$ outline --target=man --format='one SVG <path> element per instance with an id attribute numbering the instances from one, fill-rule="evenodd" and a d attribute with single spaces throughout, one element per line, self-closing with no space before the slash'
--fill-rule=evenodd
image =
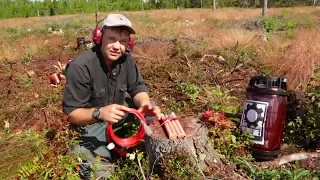
<path id="1" fill-rule="evenodd" d="M 102 34 L 101 43 L 74 58 L 68 65 L 65 72 L 67 80 L 63 100 L 63 108 L 69 119 L 71 124 L 75 126 L 80 130 L 82 137 L 80 145 L 74 148 L 73 152 L 84 154 L 88 163 L 93 163 L 96 155 L 110 161 L 112 156 L 106 147 L 107 145 L 105 134 L 106 127 L 108 123 L 120 125 L 130 116 L 126 113 L 129 109 L 125 103 L 125 97 L 127 92 L 132 99 L 134 104 L 144 115 L 160 119 L 160 109 L 156 106 L 152 106 L 147 92 L 147 88 L 135 62 L 131 54 L 126 52 L 129 44 L 130 34 L 136 34 L 129 19 L 120 14 L 109 14 L 102 24 Z M 97 171 L 96 176 L 99 176 L 105 172 Z M 109 168 L 107 167 L 102 167 L 103 171 Z M 108 166 L 108 162 L 104 164 Z"/>

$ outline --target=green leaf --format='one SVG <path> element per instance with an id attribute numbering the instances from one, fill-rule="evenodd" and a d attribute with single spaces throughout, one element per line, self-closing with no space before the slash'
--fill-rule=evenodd
<path id="1" fill-rule="evenodd" d="M 137 156 L 138 160 L 142 160 L 143 158 L 143 154 L 144 153 L 141 152 L 137 153 Z"/>
<path id="2" fill-rule="evenodd" d="M 232 142 L 235 143 L 236 143 L 236 136 L 232 135 L 231 136 Z"/>

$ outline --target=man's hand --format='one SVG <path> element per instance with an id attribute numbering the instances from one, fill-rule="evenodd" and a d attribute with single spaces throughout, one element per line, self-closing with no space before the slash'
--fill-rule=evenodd
<path id="1" fill-rule="evenodd" d="M 112 123 L 110 124 L 116 123 L 124 117 L 126 112 L 129 111 L 129 108 L 125 106 L 116 104 L 112 104 L 112 105 L 105 106 L 101 108 L 100 109 L 100 116 L 99 118 L 105 122 Z"/>
<path id="2" fill-rule="evenodd" d="M 138 111 L 139 111 L 145 115 L 143 116 L 156 116 L 158 119 L 158 121 L 161 117 L 161 112 L 159 107 L 157 106 L 153 106 L 149 104 L 145 105 L 139 108 Z"/>

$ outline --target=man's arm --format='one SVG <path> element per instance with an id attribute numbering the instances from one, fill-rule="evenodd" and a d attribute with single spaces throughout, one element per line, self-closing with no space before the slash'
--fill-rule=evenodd
<path id="1" fill-rule="evenodd" d="M 116 104 L 112 104 L 112 105 L 105 106 L 100 108 L 100 114 L 99 119 L 105 122 L 112 123 L 116 123 L 124 117 L 126 112 L 130 109 L 129 108 L 125 106 Z M 93 118 L 92 114 L 95 108 L 78 108 L 71 112 L 69 115 L 70 122 L 77 125 L 82 126 L 95 123 L 97 120 Z"/>
<path id="2" fill-rule="evenodd" d="M 149 96 L 147 92 L 141 92 L 137 94 L 136 94 L 133 99 L 134 102 L 137 107 L 139 108 L 143 106 L 148 105 L 150 104 L 150 100 Z"/>
<path id="3" fill-rule="evenodd" d="M 135 62 L 132 57 L 129 57 L 128 62 L 128 81 L 127 79 L 128 85 L 128 91 L 130 95 L 133 99 L 134 104 L 138 107 L 140 112 L 142 112 L 147 116 L 157 116 L 159 120 L 161 118 L 160 111 L 159 107 L 155 106 L 152 106 L 150 100 L 149 96 L 147 92 L 147 88 L 145 84 L 141 74 Z"/>
<path id="4" fill-rule="evenodd" d="M 64 112 L 70 117 L 68 117 L 71 124 L 79 125 L 81 126 L 91 124 L 95 122 L 95 119 L 91 116 L 95 108 L 85 108 L 87 103 L 90 98 L 90 79 L 89 74 L 86 69 L 80 65 L 74 64 L 70 62 L 66 70 L 66 78 L 67 80 L 63 100 L 63 104 Z"/>
<path id="5" fill-rule="evenodd" d="M 94 110 L 94 108 L 80 108 L 73 110 L 69 115 L 69 120 L 71 124 L 80 125 L 78 126 L 83 126 L 95 123 L 96 121 L 93 117 L 92 115 Z"/>
<path id="6" fill-rule="evenodd" d="M 139 109 L 139 111 L 143 113 L 147 116 L 157 116 L 158 119 L 162 118 L 161 117 L 161 112 L 158 106 L 155 106 L 151 104 L 149 96 L 146 92 L 141 92 L 134 96 L 133 100 L 136 105 Z"/>
<path id="7" fill-rule="evenodd" d="M 128 55 L 128 60 L 127 58 L 128 63 L 127 70 L 128 68 L 127 82 L 128 92 L 133 100 L 135 104 L 137 107 L 141 107 L 142 105 L 149 104 L 150 102 L 149 96 L 147 92 L 148 90 L 143 79 L 141 74 L 136 64 L 131 55 Z"/>

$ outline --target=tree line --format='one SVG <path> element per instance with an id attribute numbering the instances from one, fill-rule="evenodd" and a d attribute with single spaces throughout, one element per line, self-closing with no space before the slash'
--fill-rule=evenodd
<path id="1" fill-rule="evenodd" d="M 186 8 L 215 8 L 230 7 L 253 8 L 259 8 L 263 7 L 263 0 L 0 0 L 0 18 L 30 17 L 37 16 L 49 16 L 79 13 L 86 13 L 103 12 L 119 10 L 120 11 L 134 11 L 138 10 L 161 9 Z M 317 0 L 268 0 L 268 7 L 287 7 L 300 6 L 317 5 Z"/>

